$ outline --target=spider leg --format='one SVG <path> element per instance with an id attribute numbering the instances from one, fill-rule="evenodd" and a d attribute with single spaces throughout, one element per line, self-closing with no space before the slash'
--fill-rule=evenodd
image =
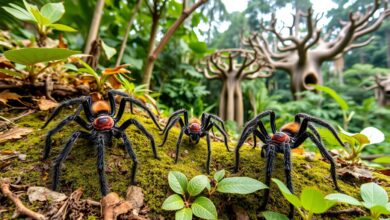
<path id="1" fill-rule="evenodd" d="M 101 193 L 103 196 L 107 195 L 109 191 L 106 180 L 104 167 L 105 144 L 104 137 L 99 135 L 97 138 L 97 168 L 99 177 L 100 189 Z"/>
<path id="2" fill-rule="evenodd" d="M 223 130 L 227 130 L 225 128 L 224 121 L 219 117 L 215 115 L 206 113 L 202 113 L 204 114 L 201 116 L 205 115 L 205 119 L 204 123 L 202 120 L 202 124 L 206 124 L 204 125 L 207 126 L 210 120 L 211 122 L 211 119 L 213 119 L 221 123 L 221 126 Z"/>
<path id="3" fill-rule="evenodd" d="M 121 132 L 121 137 L 124 143 L 124 145 L 127 151 L 133 162 L 131 176 L 131 184 L 134 185 L 136 184 L 136 182 L 135 180 L 137 168 L 138 162 L 136 155 L 133 150 L 130 142 L 128 138 L 124 132 Z"/>
<path id="4" fill-rule="evenodd" d="M 213 123 L 215 122 L 210 122 L 208 126 L 204 129 L 207 131 L 211 129 L 215 126 L 220 133 L 224 136 L 224 143 L 226 148 L 229 153 L 230 151 L 230 149 L 228 145 L 228 139 L 226 131 L 217 124 Z"/>
<path id="5" fill-rule="evenodd" d="M 79 115 L 72 115 L 67 117 L 59 123 L 56 127 L 52 129 L 48 132 L 46 137 L 45 144 L 43 160 L 47 159 L 49 155 L 51 148 L 52 141 L 51 137 L 60 130 L 66 125 L 70 123 L 71 121 L 75 121 L 76 122 L 85 129 L 88 130 L 92 129 L 91 128 L 91 125 L 87 124 Z"/>
<path id="6" fill-rule="evenodd" d="M 179 155 L 179 149 L 180 145 L 183 135 L 185 128 L 186 127 L 183 127 L 180 132 L 176 145 L 176 153 L 175 160 L 175 164 L 177 163 Z"/>
<path id="7" fill-rule="evenodd" d="M 340 191 L 340 189 L 337 182 L 336 173 L 336 164 L 334 160 L 330 154 L 326 149 L 320 140 L 317 139 L 313 134 L 309 133 L 307 133 L 307 135 L 311 140 L 318 148 L 322 155 L 329 161 L 330 165 L 330 170 L 332 179 L 336 190 L 339 191 Z"/>
<path id="8" fill-rule="evenodd" d="M 291 175 L 292 166 L 291 159 L 291 149 L 289 144 L 283 144 L 284 154 L 284 168 L 286 180 L 286 184 L 291 193 L 295 193 L 294 192 Z M 293 217 L 294 213 L 294 207 L 291 203 L 290 205 L 290 210 L 289 217 L 290 219 Z"/>
<path id="9" fill-rule="evenodd" d="M 73 145 L 79 136 L 80 137 L 86 138 L 90 136 L 88 133 L 80 131 L 77 131 L 73 133 L 65 145 L 63 149 L 56 159 L 54 160 L 54 164 L 53 168 L 54 170 L 53 174 L 52 189 L 55 191 L 57 189 L 59 181 L 59 178 L 61 170 L 61 165 L 65 159 L 66 159 L 70 152 Z"/>
<path id="10" fill-rule="evenodd" d="M 150 141 L 152 150 L 155 158 L 158 159 L 159 159 L 155 145 L 155 142 L 153 136 L 144 128 L 142 124 L 141 124 L 137 121 L 134 119 L 127 119 L 118 129 L 119 131 L 124 133 L 124 130 L 128 127 L 133 124 L 134 125 L 146 136 L 149 141 Z"/>
<path id="11" fill-rule="evenodd" d="M 310 122 L 312 122 L 320 125 L 328 129 L 334 136 L 337 140 L 343 147 L 345 146 L 344 144 L 338 135 L 336 130 L 328 123 L 324 121 L 323 120 L 309 115 L 304 113 L 297 113 L 295 117 L 295 121 L 299 121 L 301 117 L 303 120 L 301 124 L 301 127 L 297 135 L 298 136 L 303 133 L 306 129 L 308 125 L 306 125 Z M 314 134 L 317 136 L 318 135 L 318 131 Z M 313 130 L 316 130 L 314 129 L 316 128 L 312 127 Z M 303 127 L 304 125 L 304 129 Z"/>
<path id="12" fill-rule="evenodd" d="M 252 149 L 255 149 L 257 145 L 256 135 L 253 133 L 253 145 Z"/>
<path id="13" fill-rule="evenodd" d="M 123 97 L 121 100 L 119 109 L 115 119 L 114 118 L 115 122 L 119 121 L 122 117 L 126 106 L 126 103 L 129 102 L 131 106 L 134 104 L 138 106 L 147 112 L 150 117 L 153 121 L 156 126 L 157 126 L 159 130 L 162 130 L 154 114 L 140 101 L 131 97 Z"/>
<path id="14" fill-rule="evenodd" d="M 114 116 L 116 112 L 116 108 L 115 108 L 116 106 L 115 97 L 113 96 L 118 95 L 124 97 L 129 97 L 129 95 L 123 92 L 116 90 L 110 90 L 108 93 L 108 97 L 111 109 L 110 114 L 112 118 Z"/>
<path id="15" fill-rule="evenodd" d="M 267 151 L 266 154 L 267 159 L 266 164 L 266 175 L 265 184 L 269 187 L 270 187 L 272 171 L 273 171 L 273 161 L 276 155 L 275 148 L 275 146 L 270 146 Z M 269 195 L 270 191 L 269 188 L 264 190 L 263 202 L 260 207 L 261 211 L 265 209 L 269 199 Z"/>
<path id="16" fill-rule="evenodd" d="M 53 111 L 45 123 L 42 127 L 43 128 L 45 128 L 50 122 L 50 121 L 54 119 L 54 117 L 58 115 L 62 108 L 75 104 L 82 105 L 85 114 L 88 120 L 88 121 L 92 121 L 94 117 L 93 116 L 90 107 L 91 101 L 91 97 L 89 96 L 87 97 L 83 97 L 71 99 L 63 102 Z M 80 105 L 77 110 L 77 112 L 80 112 L 81 108 Z"/>
<path id="17" fill-rule="evenodd" d="M 209 132 L 206 131 L 205 134 L 206 134 L 207 146 L 207 157 L 206 168 L 207 174 L 210 174 L 210 168 L 211 152 L 211 148 L 210 137 Z"/>
<path id="18" fill-rule="evenodd" d="M 243 130 L 239 140 L 235 149 L 235 162 L 234 173 L 238 172 L 240 163 L 240 156 L 239 151 L 242 146 L 243 145 L 245 141 L 251 133 L 253 133 L 254 128 L 249 126 L 246 126 Z"/>
<path id="19" fill-rule="evenodd" d="M 172 120 L 176 119 L 176 117 L 181 117 L 178 115 L 183 114 L 184 118 L 184 121 L 185 125 L 188 125 L 188 114 L 187 110 L 183 109 L 179 109 L 181 110 L 178 110 L 172 113 L 167 122 L 166 126 L 163 131 L 162 134 L 164 134 L 167 130 L 168 125 L 170 124 Z M 203 118 L 203 115 L 202 116 Z"/>
<path id="20" fill-rule="evenodd" d="M 270 123 L 272 131 L 272 133 L 276 133 L 275 117 L 275 113 L 271 110 L 267 110 L 259 114 L 254 118 L 247 123 L 247 125 L 254 125 L 258 123 L 262 118 L 268 115 L 270 116 Z"/>
<path id="21" fill-rule="evenodd" d="M 182 119 L 183 118 L 178 117 L 176 118 L 168 124 L 167 125 L 164 129 L 165 133 L 163 141 L 159 146 L 160 147 L 162 147 L 165 143 L 169 134 L 170 129 L 178 122 L 180 123 L 181 128 L 185 127 L 184 126 L 184 123 Z"/>

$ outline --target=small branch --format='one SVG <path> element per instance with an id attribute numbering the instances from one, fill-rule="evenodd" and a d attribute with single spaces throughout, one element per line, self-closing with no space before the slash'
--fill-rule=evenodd
<path id="1" fill-rule="evenodd" d="M 103 14 L 103 10 L 105 1 L 103 0 L 98 0 L 96 3 L 94 14 L 90 28 L 88 36 L 88 38 L 85 45 L 84 54 L 89 54 L 90 52 L 92 43 L 96 40 L 98 33 L 99 28 L 101 19 Z"/>
<path id="2" fill-rule="evenodd" d="M 47 218 L 43 215 L 39 213 L 33 211 L 24 206 L 24 205 L 17 195 L 16 195 L 10 191 L 10 180 L 8 179 L 0 179 L 0 186 L 2 194 L 9 199 L 15 204 L 16 208 L 16 210 L 14 216 L 15 218 L 21 215 L 30 217 L 30 218 L 38 220 L 46 220 Z"/>

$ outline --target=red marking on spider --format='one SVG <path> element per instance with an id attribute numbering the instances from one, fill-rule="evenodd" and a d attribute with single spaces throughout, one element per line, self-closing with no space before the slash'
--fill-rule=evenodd
<path id="1" fill-rule="evenodd" d="M 285 133 L 282 132 L 278 132 L 276 133 L 272 136 L 272 140 L 278 143 L 281 143 L 286 142 L 290 140 L 290 137 Z"/>
<path id="2" fill-rule="evenodd" d="M 197 123 L 193 123 L 189 125 L 189 130 L 192 132 L 197 133 L 201 131 L 201 126 Z"/>
<path id="3" fill-rule="evenodd" d="M 114 120 L 109 116 L 100 116 L 93 121 L 93 125 L 95 129 L 100 131 L 101 130 L 107 130 L 111 129 L 114 125 Z"/>

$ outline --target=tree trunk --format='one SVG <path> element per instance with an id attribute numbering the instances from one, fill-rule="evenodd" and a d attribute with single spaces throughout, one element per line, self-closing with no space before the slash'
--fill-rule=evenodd
<path id="1" fill-rule="evenodd" d="M 387 65 L 389 69 L 390 67 L 390 31 L 388 28 L 386 31 L 386 35 L 387 51 Z"/>
<path id="2" fill-rule="evenodd" d="M 148 49 L 148 53 L 147 57 L 145 61 L 143 79 L 143 84 L 146 85 L 146 88 L 150 89 L 150 83 L 154 66 L 154 65 L 156 58 L 153 57 L 153 52 L 155 45 L 156 35 L 157 37 L 159 18 L 157 17 L 156 16 L 153 20 L 151 30 L 149 41 Z"/>
<path id="3" fill-rule="evenodd" d="M 98 33 L 99 28 L 101 19 L 102 18 L 104 5 L 104 0 L 98 0 L 96 4 L 94 13 L 90 28 L 88 36 L 88 38 L 85 45 L 84 54 L 89 54 L 89 53 L 91 49 L 92 43 L 96 40 Z"/>
<path id="4" fill-rule="evenodd" d="M 314 89 L 308 85 L 311 84 L 317 84 L 322 85 L 323 83 L 322 75 L 319 69 L 312 69 L 310 68 L 314 65 L 310 65 L 307 63 L 303 65 L 301 66 L 303 67 L 298 67 L 298 69 L 294 71 L 290 74 L 291 80 L 291 89 L 293 96 L 294 94 L 294 99 L 300 99 L 300 95 L 295 94 L 301 92 L 308 90 L 312 90 Z"/>
<path id="5" fill-rule="evenodd" d="M 243 104 L 242 91 L 240 81 L 232 80 L 233 79 L 228 79 L 223 82 L 223 85 L 221 93 L 219 112 L 219 115 L 223 120 L 227 120 L 236 121 L 239 127 L 243 125 L 243 113 L 244 115 Z"/>

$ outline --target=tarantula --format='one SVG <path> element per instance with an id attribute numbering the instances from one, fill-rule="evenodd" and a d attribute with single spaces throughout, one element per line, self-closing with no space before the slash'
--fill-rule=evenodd
<path id="1" fill-rule="evenodd" d="M 224 143 L 228 151 L 230 151 L 227 142 L 227 134 L 225 130 L 224 123 L 219 117 L 211 114 L 203 113 L 200 120 L 196 118 L 188 119 L 188 112 L 184 108 L 173 113 L 168 120 L 167 124 L 162 133 L 163 135 L 165 134 L 162 144 L 160 146 L 164 145 L 167 139 L 170 129 L 178 122 L 179 122 L 181 129 L 177 142 L 176 146 L 176 150 L 175 163 L 177 163 L 179 154 L 179 147 L 182 139 L 183 133 L 189 136 L 190 143 L 198 144 L 200 138 L 206 136 L 208 150 L 206 166 L 207 173 L 209 173 L 210 162 L 211 156 L 211 146 L 210 141 L 209 130 L 215 126 L 221 133 L 224 137 Z M 212 120 L 214 120 L 222 124 L 220 126 Z M 184 120 L 185 121 L 178 115 L 183 114 Z"/>
<path id="2" fill-rule="evenodd" d="M 81 131 L 75 131 L 67 142 L 59 155 L 54 161 L 54 168 L 52 188 L 56 190 L 59 182 L 60 170 L 61 164 L 67 157 L 71 150 L 72 145 L 74 144 L 77 138 L 83 138 L 92 141 L 97 150 L 97 167 L 99 178 L 101 194 L 104 196 L 108 193 L 108 188 L 104 172 L 104 150 L 105 146 L 111 143 L 113 137 L 122 139 L 125 147 L 133 162 L 131 177 L 131 183 L 135 185 L 135 177 L 138 163 L 137 158 L 132 148 L 131 143 L 125 133 L 125 129 L 131 125 L 134 125 L 150 140 L 154 158 L 159 159 L 155 146 L 154 138 L 139 122 L 134 119 L 128 119 L 121 125 L 117 125 L 118 121 L 122 118 L 127 102 L 129 102 L 132 110 L 133 103 L 145 110 L 150 116 L 158 128 L 162 130 L 152 112 L 141 102 L 119 91 L 112 90 L 108 92 L 109 104 L 105 101 L 101 100 L 92 103 L 92 98 L 89 96 L 71 99 L 63 102 L 55 109 L 42 128 L 46 127 L 49 123 L 60 111 L 64 107 L 76 104 L 79 106 L 75 114 L 68 116 L 47 133 L 43 159 L 47 159 L 50 153 L 52 141 L 51 137 L 66 125 L 74 121 L 89 132 Z M 122 96 L 119 109 L 115 117 L 116 109 L 114 95 L 118 95 Z M 78 115 L 83 108 L 87 121 Z"/>
<path id="3" fill-rule="evenodd" d="M 275 113 L 271 110 L 269 110 L 261 113 L 247 123 L 244 128 L 235 150 L 236 156 L 236 162 L 234 171 L 237 172 L 239 168 L 240 160 L 239 150 L 249 135 L 253 134 L 259 138 L 264 144 L 261 150 L 261 157 L 267 157 L 266 168 L 266 177 L 265 184 L 270 186 L 270 183 L 273 166 L 273 161 L 277 153 L 280 153 L 284 155 L 284 167 L 287 186 L 290 191 L 293 192 L 293 188 L 291 176 L 292 163 L 291 162 L 291 150 L 298 147 L 308 138 L 317 146 L 320 152 L 330 163 L 331 168 L 330 169 L 332 179 L 336 190 L 340 191 L 336 178 L 336 165 L 332 157 L 322 143 L 321 137 L 315 127 L 310 123 L 315 123 L 324 127 L 330 130 L 340 144 L 344 147 L 344 144 L 341 140 L 332 126 L 326 122 L 318 118 L 302 113 L 296 114 L 294 122 L 288 123 L 283 126 L 280 131 L 276 131 L 275 120 Z M 269 115 L 272 133 L 271 137 L 268 133 L 261 120 L 264 117 Z M 260 208 L 265 209 L 269 198 L 269 190 L 266 190 L 264 196 L 264 201 Z M 293 207 L 291 204 L 290 209 L 290 218 L 293 214 Z"/>

